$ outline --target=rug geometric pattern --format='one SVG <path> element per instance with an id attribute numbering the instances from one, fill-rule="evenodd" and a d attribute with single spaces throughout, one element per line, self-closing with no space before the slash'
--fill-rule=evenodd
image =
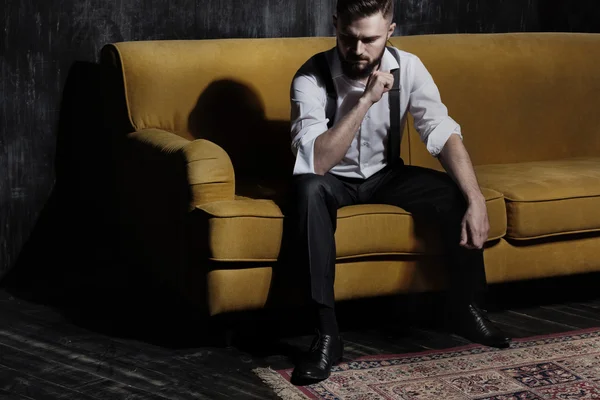
<path id="1" fill-rule="evenodd" d="M 469 400 L 473 399 L 490 400 L 540 400 L 545 399 L 575 400 L 600 399 L 600 328 L 594 328 L 583 331 L 515 340 L 508 349 L 496 349 L 479 345 L 472 345 L 444 350 L 400 355 L 372 356 L 344 362 L 334 367 L 330 378 L 318 384 L 302 387 L 293 386 L 289 381 L 293 369 L 277 371 L 262 368 L 255 370 L 256 374 L 284 400 L 316 399 L 339 400 Z"/>

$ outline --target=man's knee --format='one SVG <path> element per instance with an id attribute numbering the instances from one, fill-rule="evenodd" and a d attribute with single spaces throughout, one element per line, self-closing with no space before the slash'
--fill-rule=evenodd
<path id="1" fill-rule="evenodd" d="M 296 200 L 303 199 L 309 199 L 321 195 L 328 190 L 329 185 L 325 176 L 314 174 L 302 174 L 294 176 L 293 183 L 294 193 Z"/>
<path id="2" fill-rule="evenodd" d="M 288 194 L 282 208 L 284 215 L 292 215 L 297 213 L 309 206 L 311 200 L 322 196 L 327 190 L 328 184 L 324 176 L 313 174 L 302 174 L 300 175 L 294 175 L 291 180 Z"/>

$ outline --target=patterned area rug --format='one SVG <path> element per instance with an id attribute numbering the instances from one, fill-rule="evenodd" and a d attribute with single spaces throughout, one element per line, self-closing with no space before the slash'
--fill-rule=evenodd
<path id="1" fill-rule="evenodd" d="M 341 400 L 387 400 L 391 399 L 414 400 L 435 399 L 450 400 L 479 399 L 494 400 L 529 400 L 552 399 L 569 400 L 600 399 L 600 328 L 575 332 L 515 340 L 509 349 L 502 350 L 475 345 L 445 350 L 409 354 L 366 357 L 342 363 L 334 367 L 328 380 L 312 386 L 296 387 L 289 382 L 292 370 L 275 371 L 267 368 L 255 369 L 255 373 L 284 400 L 316 399 Z"/>

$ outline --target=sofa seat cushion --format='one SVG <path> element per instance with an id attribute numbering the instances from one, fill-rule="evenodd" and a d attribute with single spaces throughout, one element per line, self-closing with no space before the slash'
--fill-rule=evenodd
<path id="1" fill-rule="evenodd" d="M 516 240 L 525 240 L 600 230 L 600 158 L 572 158 L 552 161 L 529 162 L 506 164 L 482 165 L 475 168 L 480 185 L 493 189 L 503 194 L 507 204 L 507 237 Z"/>
<path id="2" fill-rule="evenodd" d="M 277 259 L 280 251 L 283 226 L 283 215 L 276 203 L 270 200 L 247 199 L 239 196 L 237 200 L 216 202 L 198 206 L 195 211 L 207 223 L 208 235 L 208 246 L 209 258 L 216 261 L 273 261 Z M 433 227 L 416 224 L 409 212 L 398 207 L 387 205 L 374 205 L 370 204 L 344 207 L 338 210 L 338 224 L 336 234 L 337 258 L 342 259 L 391 254 L 443 254 L 439 239 L 439 231 Z M 486 198 L 491 229 L 488 240 L 493 240 L 504 236 L 506 229 L 506 216 L 503 196 L 499 193 L 485 188 L 481 190 Z"/>

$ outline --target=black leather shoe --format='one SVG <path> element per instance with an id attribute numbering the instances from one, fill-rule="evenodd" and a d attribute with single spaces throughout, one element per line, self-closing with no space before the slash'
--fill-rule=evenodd
<path id="1" fill-rule="evenodd" d="M 314 340 L 308 353 L 305 359 L 300 362 L 294 370 L 291 378 L 291 382 L 296 385 L 308 385 L 320 382 L 330 377 L 331 367 L 341 359 L 343 354 L 343 342 L 340 336 L 334 337 L 327 335 L 318 334 Z"/>
<path id="2" fill-rule="evenodd" d="M 501 330 L 494 325 L 489 319 L 485 311 L 473 304 L 469 304 L 460 307 L 456 307 L 448 313 L 449 321 L 449 326 L 452 332 L 473 342 L 482 344 L 487 346 L 499 348 L 506 348 L 510 346 L 511 339 L 505 336 Z"/>

